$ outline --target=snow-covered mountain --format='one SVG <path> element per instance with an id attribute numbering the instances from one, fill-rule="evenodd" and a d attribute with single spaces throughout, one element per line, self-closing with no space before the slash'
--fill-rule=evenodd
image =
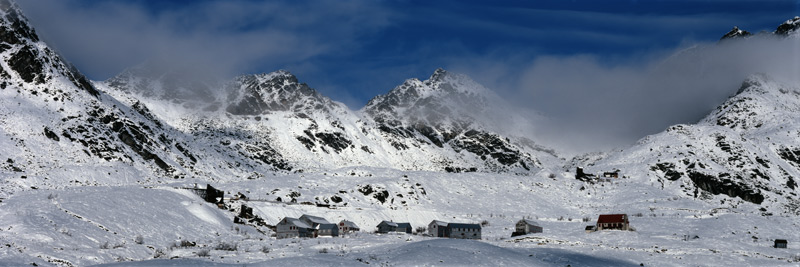
<path id="1" fill-rule="evenodd" d="M 451 74 L 439 68 L 426 82 L 411 78 L 385 95 L 375 97 L 362 110 L 354 111 L 314 90 L 286 71 L 235 77 L 232 81 L 222 82 L 217 91 L 224 91 L 205 104 L 185 105 L 188 101 L 184 99 L 176 100 L 184 105 L 175 105 L 175 99 L 158 92 L 168 80 L 177 85 L 181 78 L 158 74 L 154 77 L 138 77 L 131 73 L 147 74 L 141 71 L 127 71 L 97 86 L 130 103 L 141 101 L 157 115 L 173 127 L 215 146 L 221 144 L 251 159 L 273 165 L 276 169 L 293 170 L 320 170 L 351 166 L 366 166 L 416 170 L 460 172 L 465 171 L 533 173 L 544 166 L 542 160 L 550 163 L 559 162 L 553 151 L 531 141 L 524 132 L 511 130 L 499 123 L 490 124 L 487 116 L 477 117 L 471 114 L 504 114 L 504 121 L 519 124 L 530 123 L 521 117 L 499 112 L 503 104 L 494 93 L 463 75 Z M 146 81 L 154 91 L 141 91 L 140 81 Z"/>

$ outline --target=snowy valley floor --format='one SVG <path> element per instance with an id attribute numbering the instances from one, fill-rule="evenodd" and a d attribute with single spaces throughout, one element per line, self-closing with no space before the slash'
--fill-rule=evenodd
<path id="1" fill-rule="evenodd" d="M 84 266 L 98 264 L 125 266 L 267 265 L 272 266 L 459 266 L 463 265 L 504 266 L 794 266 L 800 265 L 799 221 L 793 216 L 763 216 L 756 205 L 723 197 L 706 195 L 700 200 L 676 190 L 663 189 L 645 179 L 630 178 L 592 185 L 576 181 L 565 173 L 524 176 L 488 174 L 450 174 L 362 168 L 351 168 L 316 174 L 278 175 L 262 179 L 212 184 L 230 197 L 242 192 L 249 200 L 228 200 L 230 210 L 218 209 L 187 190 L 174 188 L 206 183 L 199 180 L 182 180 L 178 183 L 151 186 L 85 187 L 50 190 L 40 189 L 17 193 L 0 202 L 0 265 L 16 266 L 31 265 Z M 348 219 L 361 226 L 365 231 L 340 238 L 290 239 L 276 240 L 268 228 L 235 224 L 231 220 L 241 203 L 253 207 L 255 214 L 272 226 L 285 216 L 298 217 L 303 214 L 322 216 L 332 222 Z M 416 235 L 371 233 L 381 220 L 408 221 L 415 228 L 425 226 L 433 219 L 452 222 L 486 223 L 480 241 L 442 239 Z M 627 213 L 636 231 L 606 231 L 586 233 L 584 227 L 595 223 L 598 214 Z M 524 216 L 540 223 L 545 233 L 509 238 L 515 223 Z M 775 238 L 790 240 L 788 249 L 771 248 Z M 326 203 L 334 205 L 329 208 L 299 203 Z M 293 196 L 298 204 L 287 203 Z"/>

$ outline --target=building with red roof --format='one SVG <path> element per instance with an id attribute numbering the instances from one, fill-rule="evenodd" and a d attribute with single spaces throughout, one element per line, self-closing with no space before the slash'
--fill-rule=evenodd
<path id="1" fill-rule="evenodd" d="M 610 229 L 621 230 L 631 230 L 627 214 L 601 214 L 598 218 L 596 225 L 596 230 L 606 230 Z"/>

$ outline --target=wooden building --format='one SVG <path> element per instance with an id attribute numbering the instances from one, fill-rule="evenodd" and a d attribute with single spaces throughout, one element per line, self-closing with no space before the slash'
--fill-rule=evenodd
<path id="1" fill-rule="evenodd" d="M 342 235 L 353 232 L 357 232 L 361 230 L 360 229 L 354 222 L 345 220 L 343 220 L 338 223 L 339 232 L 341 236 Z"/>
<path id="2" fill-rule="evenodd" d="M 397 225 L 396 232 L 412 233 L 412 226 L 409 224 L 411 223 L 396 223 Z"/>
<path id="3" fill-rule="evenodd" d="M 296 218 L 284 217 L 276 226 L 276 238 L 279 239 L 287 238 L 308 237 L 314 237 L 314 230 L 312 227 L 301 220 Z"/>
<path id="4" fill-rule="evenodd" d="M 481 239 L 481 228 L 480 224 L 475 224 L 453 223 L 449 223 L 448 226 L 450 234 L 450 238 L 465 239 Z"/>
<path id="5" fill-rule="evenodd" d="M 773 248 L 787 248 L 788 246 L 788 241 L 784 239 L 775 239 Z"/>
<path id="6" fill-rule="evenodd" d="M 430 236 L 439 237 L 449 237 L 449 232 L 448 223 L 442 221 L 434 220 L 430 223 L 429 223 L 427 231 Z"/>
<path id="7" fill-rule="evenodd" d="M 339 229 L 337 224 L 333 224 L 330 223 L 326 224 L 319 224 L 315 226 L 316 236 L 324 236 L 335 237 L 339 236 Z"/>
<path id="8" fill-rule="evenodd" d="M 377 225 L 377 232 L 379 233 L 383 233 L 396 232 L 398 226 L 396 223 L 389 221 L 383 221 Z"/>
<path id="9" fill-rule="evenodd" d="M 610 229 L 619 230 L 631 230 L 627 214 L 604 214 L 599 216 L 596 225 L 596 230 L 612 230 Z"/>

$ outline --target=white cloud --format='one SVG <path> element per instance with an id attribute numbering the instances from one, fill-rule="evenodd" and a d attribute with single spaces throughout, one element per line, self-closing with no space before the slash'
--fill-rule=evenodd
<path id="1" fill-rule="evenodd" d="M 107 78 L 132 65 L 137 64 L 151 57 L 165 58 L 169 61 L 196 66 L 205 66 L 228 75 L 252 72 L 255 67 L 272 66 L 268 71 L 276 70 L 289 63 L 332 52 L 338 53 L 359 46 L 358 39 L 388 25 L 388 14 L 380 6 L 367 1 L 258 2 L 250 1 L 198 1 L 176 6 L 171 6 L 155 11 L 142 6 L 140 2 L 98 1 L 87 2 L 70 0 L 32 0 L 19 3 L 42 37 L 63 54 L 95 79 Z"/>
<path id="2" fill-rule="evenodd" d="M 736 92 L 745 78 L 756 73 L 766 73 L 785 82 L 800 83 L 800 38 L 778 38 L 766 37 L 736 40 L 719 43 L 704 43 L 672 50 L 640 55 L 633 60 L 612 61 L 596 55 L 552 56 L 540 56 L 524 63 L 509 61 L 517 68 L 510 68 L 501 59 L 483 58 L 459 65 L 461 70 L 474 76 L 480 81 L 505 90 L 498 91 L 526 109 L 536 109 L 552 119 L 539 124 L 535 132 L 539 139 L 569 152 L 583 152 L 631 144 L 643 136 L 663 131 L 668 126 L 679 123 L 695 123 Z"/>

